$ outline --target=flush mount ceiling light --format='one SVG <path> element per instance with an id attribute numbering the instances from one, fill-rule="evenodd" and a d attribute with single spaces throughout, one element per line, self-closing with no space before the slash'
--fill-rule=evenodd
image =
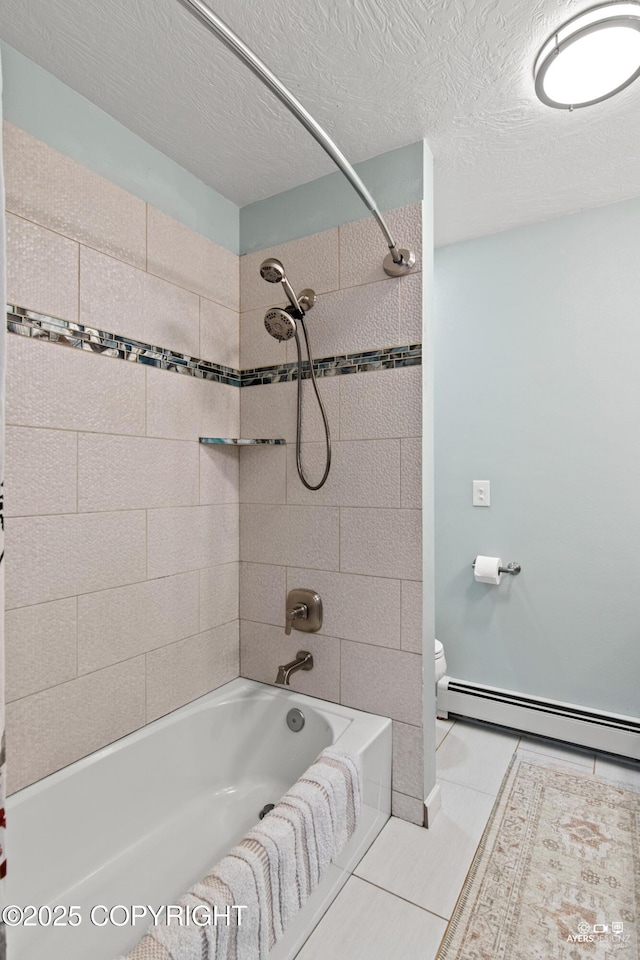
<path id="1" fill-rule="evenodd" d="M 591 105 L 613 96 L 633 82 L 640 74 L 640 2 L 620 2 L 614 1 L 591 8 L 569 20 L 546 41 L 536 60 L 534 69 L 535 89 L 540 100 L 551 107 L 570 110 Z"/>

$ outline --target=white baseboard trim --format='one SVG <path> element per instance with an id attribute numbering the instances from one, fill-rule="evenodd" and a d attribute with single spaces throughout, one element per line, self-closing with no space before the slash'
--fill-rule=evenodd
<path id="1" fill-rule="evenodd" d="M 451 714 L 475 719 L 629 758 L 640 760 L 640 719 L 559 701 L 538 697 L 445 676 L 437 684 L 437 715 L 445 720 Z"/>

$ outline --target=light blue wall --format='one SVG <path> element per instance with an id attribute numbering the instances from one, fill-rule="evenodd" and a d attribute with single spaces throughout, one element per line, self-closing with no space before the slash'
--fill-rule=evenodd
<path id="1" fill-rule="evenodd" d="M 640 198 L 441 249 L 436 253 L 436 634 L 444 643 L 451 676 L 640 717 L 640 302 Z M 477 553 L 521 562 L 523 571 L 519 578 L 505 577 L 499 587 L 474 583 L 470 564 Z M 471 507 L 472 479 L 491 480 L 491 508 Z"/>
<path id="2" fill-rule="evenodd" d="M 242 207 L 240 213 L 241 253 L 249 253 L 370 216 L 369 211 L 342 173 L 337 172 L 271 197 Z M 381 213 L 403 206 L 421 202 L 424 195 L 424 163 L 433 164 L 428 148 L 425 154 L 423 141 L 419 141 L 354 165 L 356 170 L 374 197 Z"/>
<path id="3" fill-rule="evenodd" d="M 262 201 L 247 205 L 242 210 L 42 68 L 0 40 L 5 88 L 4 103 L 5 119 L 235 253 L 251 252 L 369 216 L 368 210 L 339 171 Z M 423 192 L 423 147 L 421 141 L 355 165 L 382 212 L 422 200 Z"/>
<path id="4" fill-rule="evenodd" d="M 59 80 L 0 40 L 4 83 L 4 118 L 39 139 L 235 253 L 239 253 L 239 208 Z"/>

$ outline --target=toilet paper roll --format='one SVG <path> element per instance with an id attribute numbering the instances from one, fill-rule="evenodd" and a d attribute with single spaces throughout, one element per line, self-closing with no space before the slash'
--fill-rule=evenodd
<path id="1" fill-rule="evenodd" d="M 502 566 L 502 562 L 501 558 L 482 556 L 477 556 L 475 561 L 474 570 L 474 577 L 477 582 L 492 584 L 500 584 L 502 575 L 499 571 L 500 566 Z"/>

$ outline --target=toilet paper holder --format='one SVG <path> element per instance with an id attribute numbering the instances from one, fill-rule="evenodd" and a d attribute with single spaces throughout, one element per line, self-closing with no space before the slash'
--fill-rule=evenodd
<path id="1" fill-rule="evenodd" d="M 521 565 L 516 562 L 511 562 L 504 566 L 500 566 L 497 571 L 502 574 L 507 573 L 515 576 L 521 573 Z M 472 568 L 475 568 L 475 558 L 472 564 Z"/>

